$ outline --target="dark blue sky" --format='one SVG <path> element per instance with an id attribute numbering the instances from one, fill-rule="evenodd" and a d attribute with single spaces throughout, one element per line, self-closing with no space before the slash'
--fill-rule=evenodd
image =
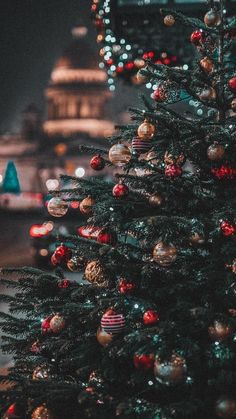
<path id="1" fill-rule="evenodd" d="M 49 78 L 55 60 L 70 41 L 71 37 L 70 31 L 73 24 L 81 20 L 91 26 L 89 15 L 89 8 L 90 0 L 0 0 L 0 58 L 0 131 L 16 131 L 19 125 L 20 113 L 30 102 L 34 102 L 42 108 L 44 103 L 43 92 Z M 91 43 L 96 47 L 94 30 L 92 26 L 91 31 Z"/>

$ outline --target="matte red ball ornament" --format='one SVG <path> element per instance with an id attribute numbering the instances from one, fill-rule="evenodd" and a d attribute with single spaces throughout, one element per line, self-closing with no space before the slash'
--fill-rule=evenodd
<path id="1" fill-rule="evenodd" d="M 236 92 L 236 77 L 232 77 L 228 82 L 228 86 L 229 88 L 232 92 Z"/>
<path id="2" fill-rule="evenodd" d="M 194 31 L 191 35 L 190 39 L 191 43 L 193 43 L 195 45 L 200 45 L 203 41 L 205 38 L 204 32 L 200 30 L 198 30 Z"/>
<path id="3" fill-rule="evenodd" d="M 124 330 L 125 326 L 125 319 L 123 315 L 124 314 L 117 314 L 115 310 L 111 309 L 108 309 L 102 317 L 101 322 L 101 328 L 107 333 L 114 334 L 118 334 L 122 332 Z"/>
<path id="4" fill-rule="evenodd" d="M 165 168 L 165 176 L 169 178 L 174 178 L 178 177 L 182 175 L 182 168 L 174 164 L 172 165 L 167 165 Z"/>
<path id="5" fill-rule="evenodd" d="M 71 281 L 67 279 L 64 279 L 58 282 L 58 287 L 62 289 L 66 289 L 67 288 L 71 285 Z"/>
<path id="6" fill-rule="evenodd" d="M 50 324 L 51 318 L 52 320 L 53 315 L 48 316 L 46 319 L 45 319 L 42 321 L 41 326 L 41 330 L 43 334 L 46 334 L 51 332 Z"/>
<path id="7" fill-rule="evenodd" d="M 145 354 L 135 354 L 133 360 L 135 368 L 139 370 L 146 371 L 152 369 L 154 365 L 154 355 L 152 354 L 147 355 Z"/>
<path id="8" fill-rule="evenodd" d="M 236 232 L 236 225 L 228 221 L 221 221 L 220 226 L 220 228 L 224 236 L 233 236 Z"/>
<path id="9" fill-rule="evenodd" d="M 5 419 L 23 419 L 23 411 L 21 407 L 16 403 L 12 403 L 8 408 L 4 416 Z"/>
<path id="10" fill-rule="evenodd" d="M 97 238 L 97 242 L 101 244 L 105 244 L 113 246 L 117 243 L 117 237 L 115 232 L 112 232 L 107 229 L 103 229 L 98 235 Z"/>
<path id="11" fill-rule="evenodd" d="M 143 321 L 145 325 L 155 325 L 159 320 L 159 316 L 157 312 L 153 310 L 147 310 L 143 315 Z"/>
<path id="12" fill-rule="evenodd" d="M 127 196 L 129 194 L 129 190 L 128 186 L 123 183 L 117 183 L 113 188 L 112 193 L 114 197 L 119 198 Z"/>
<path id="13" fill-rule="evenodd" d="M 135 284 L 123 278 L 121 279 L 120 279 L 118 287 L 121 294 L 127 294 L 132 293 L 135 289 L 136 288 Z"/>
<path id="14" fill-rule="evenodd" d="M 61 246 L 58 246 L 51 258 L 51 262 L 55 265 L 68 262 L 69 258 L 70 260 L 72 256 L 72 252 L 71 249 L 63 244 L 59 245 Z"/>
<path id="15" fill-rule="evenodd" d="M 231 180 L 236 178 L 236 168 L 233 167 L 229 165 L 222 165 L 219 167 L 211 168 L 211 172 L 217 179 L 222 180 Z"/>
<path id="16" fill-rule="evenodd" d="M 90 161 L 90 165 L 92 169 L 98 171 L 102 170 L 105 166 L 105 160 L 99 155 L 95 155 Z"/>

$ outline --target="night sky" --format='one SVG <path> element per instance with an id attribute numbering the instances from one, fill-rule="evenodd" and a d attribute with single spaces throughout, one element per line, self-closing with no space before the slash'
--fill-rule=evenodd
<path id="1" fill-rule="evenodd" d="M 91 24 L 89 10 L 90 0 L 0 0 L 0 29 L 1 33 L 0 52 L 0 132 L 18 132 L 20 123 L 21 113 L 28 104 L 32 102 L 44 111 L 44 99 L 43 92 L 49 79 L 54 62 L 71 40 L 71 29 L 73 25 L 81 21 L 90 27 L 90 40 L 96 50 L 95 31 Z M 125 108 L 130 104 L 127 95 L 127 89 L 121 87 L 117 92 L 116 108 Z"/>

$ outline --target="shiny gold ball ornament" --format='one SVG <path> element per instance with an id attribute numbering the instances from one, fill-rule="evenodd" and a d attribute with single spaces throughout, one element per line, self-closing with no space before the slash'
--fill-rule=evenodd
<path id="1" fill-rule="evenodd" d="M 104 286 L 106 283 L 106 279 L 107 279 L 105 270 L 102 264 L 97 260 L 93 260 L 95 261 L 90 261 L 86 266 L 84 275 L 86 280 L 92 283 L 96 283 L 99 286 Z"/>
<path id="2" fill-rule="evenodd" d="M 44 365 L 43 365 L 36 367 L 34 371 L 33 370 L 32 378 L 33 380 L 37 380 L 48 379 L 50 376 L 50 371 L 48 367 Z"/>
<path id="3" fill-rule="evenodd" d="M 211 325 L 208 329 L 209 335 L 212 340 L 217 341 L 223 341 L 229 338 L 232 334 L 232 328 L 230 325 L 220 321 L 214 321 L 213 325 Z"/>
<path id="4" fill-rule="evenodd" d="M 163 197 L 159 194 L 153 194 L 149 196 L 148 201 L 150 206 L 154 208 L 159 207 L 163 202 Z"/>
<path id="5" fill-rule="evenodd" d="M 145 62 L 144 59 L 140 58 L 136 58 L 134 61 L 135 66 L 140 69 L 144 67 L 145 66 Z"/>
<path id="6" fill-rule="evenodd" d="M 84 198 L 81 202 L 79 207 L 81 212 L 82 213 L 86 215 L 91 215 L 93 211 L 93 206 L 95 205 L 95 201 L 91 196 L 87 196 L 89 197 Z"/>
<path id="7" fill-rule="evenodd" d="M 225 151 L 225 150 L 224 146 L 216 142 L 213 143 L 213 144 L 208 147 L 207 151 L 207 155 L 209 159 L 209 160 L 214 161 L 220 160 L 224 157 Z"/>
<path id="8" fill-rule="evenodd" d="M 170 27 L 174 25 L 175 23 L 175 19 L 173 15 L 167 15 L 165 16 L 163 21 L 166 26 Z"/>
<path id="9" fill-rule="evenodd" d="M 216 401 L 216 415 L 220 418 L 227 419 L 236 418 L 236 400 L 229 397 L 222 397 Z"/>
<path id="10" fill-rule="evenodd" d="M 131 152 L 127 146 L 121 143 L 119 143 L 114 145 L 113 145 L 109 151 L 109 159 L 112 164 L 116 166 L 121 167 L 125 165 L 130 161 L 131 157 Z"/>
<path id="11" fill-rule="evenodd" d="M 31 419 L 54 419 L 54 417 L 51 411 L 46 406 L 42 405 L 34 409 L 34 410 L 31 415 Z"/>
<path id="12" fill-rule="evenodd" d="M 145 157 L 145 160 L 151 165 L 158 165 L 160 162 L 161 161 L 156 151 L 152 150 L 150 152 L 149 151 Z"/>
<path id="13" fill-rule="evenodd" d="M 167 244 L 161 241 L 155 245 L 155 246 L 153 250 L 153 260 L 161 266 L 165 267 L 169 266 L 176 260 L 177 256 L 177 251 L 176 247 L 172 244 Z"/>
<path id="14" fill-rule="evenodd" d="M 184 381 L 186 376 L 187 370 L 186 360 L 182 357 L 174 353 L 169 360 L 162 361 L 158 355 L 156 358 L 154 364 L 154 373 L 156 380 L 162 384 L 169 386 L 173 385 L 178 384 Z"/>
<path id="15" fill-rule="evenodd" d="M 207 88 L 203 89 L 199 95 L 199 99 L 203 101 L 208 101 L 216 99 L 216 92 L 214 88 L 210 87 L 205 87 Z"/>
<path id="16" fill-rule="evenodd" d="M 234 98 L 231 103 L 231 109 L 234 111 L 232 112 L 236 112 L 236 98 Z"/>
<path id="17" fill-rule="evenodd" d="M 55 317 L 54 315 L 50 321 L 50 330 L 54 333 L 58 333 L 62 331 L 65 327 L 65 319 L 60 314 L 56 314 Z"/>
<path id="18" fill-rule="evenodd" d="M 112 334 L 105 332 L 100 326 L 97 331 L 97 332 L 96 336 L 97 340 L 101 346 L 106 347 L 111 343 L 114 337 Z"/>
<path id="19" fill-rule="evenodd" d="M 50 215 L 51 215 L 54 217 L 62 217 L 67 213 L 68 209 L 68 203 L 61 198 L 59 197 L 54 197 L 50 199 L 47 206 L 47 209 Z"/>
<path id="20" fill-rule="evenodd" d="M 204 19 L 204 23 L 209 27 L 213 27 L 218 26 L 221 22 L 220 13 L 213 9 L 211 9 L 205 14 Z"/>
<path id="21" fill-rule="evenodd" d="M 200 60 L 200 64 L 201 68 L 207 72 L 208 73 L 212 72 L 214 68 L 214 63 L 213 65 L 212 59 L 211 61 L 208 57 L 204 57 L 204 58 Z"/>
<path id="22" fill-rule="evenodd" d="M 156 130 L 155 125 L 151 123 L 146 119 L 145 119 L 143 123 L 138 127 L 137 133 L 139 137 L 145 140 L 149 140 L 153 138 L 154 135 Z"/>

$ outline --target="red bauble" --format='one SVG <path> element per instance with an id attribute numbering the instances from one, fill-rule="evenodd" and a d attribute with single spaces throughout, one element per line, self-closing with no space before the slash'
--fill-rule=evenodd
<path id="1" fill-rule="evenodd" d="M 46 319 L 45 319 L 42 321 L 41 326 L 41 330 L 43 334 L 47 334 L 47 333 L 51 332 L 50 322 L 53 317 L 53 315 L 48 316 Z"/>
<path id="2" fill-rule="evenodd" d="M 105 166 L 105 160 L 99 155 L 95 155 L 90 161 L 90 165 L 92 169 L 98 171 L 102 170 Z"/>
<path id="3" fill-rule="evenodd" d="M 121 294 L 128 294 L 133 292 L 136 287 L 134 283 L 127 281 L 129 280 L 124 279 L 120 279 L 119 284 L 119 290 Z"/>
<path id="4" fill-rule="evenodd" d="M 147 355 L 143 354 L 135 354 L 133 360 L 135 368 L 141 370 L 146 371 L 153 368 L 154 366 L 154 355 L 152 354 Z"/>
<path id="5" fill-rule="evenodd" d="M 228 165 L 223 165 L 221 166 L 216 168 L 212 168 L 211 171 L 211 172 L 214 176 L 220 180 L 225 180 L 223 179 L 230 180 L 231 180 L 235 178 L 236 176 L 236 168 L 234 168 Z"/>
<path id="6" fill-rule="evenodd" d="M 128 195 L 129 191 L 129 190 L 128 186 L 123 183 L 120 183 L 116 184 L 113 188 L 112 193 L 114 197 L 118 198 L 123 197 Z"/>
<path id="7" fill-rule="evenodd" d="M 191 43 L 193 43 L 195 45 L 199 45 L 204 41 L 205 37 L 205 36 L 204 32 L 200 30 L 198 30 L 194 31 L 191 35 L 190 39 Z"/>
<path id="8" fill-rule="evenodd" d="M 72 253 L 71 249 L 64 245 L 65 244 L 60 244 L 62 245 L 58 246 L 51 258 L 51 261 L 53 265 L 61 264 L 62 263 L 66 263 L 72 257 Z"/>
<path id="9" fill-rule="evenodd" d="M 18 404 L 14 403 L 10 405 L 6 412 L 4 416 L 4 418 L 9 419 L 23 419 L 23 409 Z"/>
<path id="10" fill-rule="evenodd" d="M 173 178 L 181 176 L 182 172 L 182 168 L 174 164 L 170 165 L 167 165 L 165 168 L 165 176 L 171 178 Z"/>
<path id="11" fill-rule="evenodd" d="M 228 86 L 229 88 L 232 92 L 236 92 L 236 77 L 232 77 L 228 82 Z"/>
<path id="12" fill-rule="evenodd" d="M 159 320 L 159 316 L 157 312 L 153 310 L 149 310 L 145 312 L 143 316 L 143 321 L 145 325 L 152 325 L 156 324 Z"/>
<path id="13" fill-rule="evenodd" d="M 67 279 L 64 279 L 58 282 L 58 287 L 64 289 L 68 288 L 71 284 L 71 281 Z"/>
<path id="14" fill-rule="evenodd" d="M 162 102 L 166 100 L 167 98 L 167 96 L 165 90 L 162 88 L 157 88 L 154 92 L 152 96 L 153 99 L 157 102 Z"/>
<path id="15" fill-rule="evenodd" d="M 228 221 L 221 221 L 220 226 L 220 228 L 224 236 L 231 236 L 235 234 L 236 232 L 236 225 Z"/>
<path id="16" fill-rule="evenodd" d="M 110 232 L 109 230 L 105 229 L 98 234 L 97 238 L 97 242 L 101 244 L 107 244 L 112 246 L 116 246 L 115 245 L 117 241 L 117 237 L 115 232 Z"/>
<path id="17" fill-rule="evenodd" d="M 92 239 L 97 240 L 97 238 L 102 229 L 100 227 L 90 226 L 80 226 L 77 231 L 79 235 L 80 236 L 88 239 Z"/>

